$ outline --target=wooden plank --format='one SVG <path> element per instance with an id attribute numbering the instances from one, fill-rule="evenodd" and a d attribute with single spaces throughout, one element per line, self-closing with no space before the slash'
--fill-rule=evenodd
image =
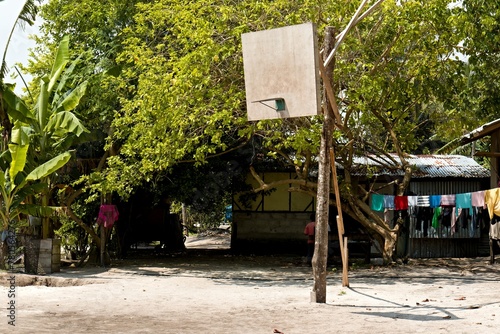
<path id="1" fill-rule="evenodd" d="M 100 256 L 101 266 L 104 267 L 105 267 L 105 257 L 106 239 L 106 233 L 105 228 L 103 223 L 101 226 L 100 224 L 100 235 L 101 239 L 100 252 Z"/>
<path id="2" fill-rule="evenodd" d="M 483 157 L 494 157 L 498 158 L 500 157 L 500 153 L 496 152 L 484 152 L 480 151 L 475 153 L 474 156 Z"/>
<path id="3" fill-rule="evenodd" d="M 337 210 L 338 214 L 336 218 L 339 240 L 339 244 L 341 253 L 341 257 L 343 265 L 342 285 L 345 287 L 349 287 L 348 272 L 348 261 L 347 242 L 343 238 L 344 232 L 344 228 L 342 214 L 342 209 L 340 199 L 340 195 L 336 171 L 334 151 L 332 146 L 330 149 L 330 162 L 332 173 L 332 182 L 334 186 L 334 191 L 335 193 Z"/>
<path id="4" fill-rule="evenodd" d="M 344 246 L 343 257 L 344 255 L 343 262 L 343 266 L 342 285 L 345 287 L 349 287 L 348 270 L 348 238 L 346 237 L 344 237 Z"/>

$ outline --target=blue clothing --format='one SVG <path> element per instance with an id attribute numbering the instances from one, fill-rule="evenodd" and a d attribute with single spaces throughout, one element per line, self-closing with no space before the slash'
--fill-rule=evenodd
<path id="1" fill-rule="evenodd" d="M 458 217 L 458 210 L 459 208 L 466 209 L 470 209 L 469 211 L 471 214 L 472 210 L 472 204 L 471 193 L 464 193 L 460 194 L 456 194 L 455 198 L 456 212 Z"/>
<path id="2" fill-rule="evenodd" d="M 395 196 L 393 195 L 385 195 L 384 198 L 384 208 L 390 209 L 394 209 L 395 207 L 395 201 L 394 203 Z"/>
<path id="3" fill-rule="evenodd" d="M 436 208 L 440 206 L 441 202 L 441 195 L 430 195 L 429 199 L 430 203 L 430 207 L 432 208 Z"/>

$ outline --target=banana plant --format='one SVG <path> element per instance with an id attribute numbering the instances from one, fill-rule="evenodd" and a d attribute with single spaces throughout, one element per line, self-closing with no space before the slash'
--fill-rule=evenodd
<path id="1" fill-rule="evenodd" d="M 6 102 L 8 115 L 15 121 L 10 142 L 21 147 L 28 145 L 27 154 L 27 164 L 34 168 L 62 154 L 67 153 L 71 146 L 83 138 L 82 134 L 89 132 L 84 126 L 74 111 L 78 106 L 87 89 L 87 81 L 82 82 L 75 86 L 71 86 L 74 76 L 74 72 L 81 59 L 77 59 L 70 63 L 69 50 L 69 36 L 64 36 L 58 47 L 50 74 L 43 76 L 40 80 L 40 91 L 34 108 L 30 109 L 25 102 L 14 93 L 12 89 L 7 89 L 4 94 L 4 101 Z M 49 206 L 50 182 L 50 174 L 40 178 L 40 182 L 46 185 L 45 189 L 40 195 L 40 206 Z M 43 219 L 42 237 L 47 238 L 50 234 L 50 223 L 47 219 Z"/>
<path id="2" fill-rule="evenodd" d="M 46 188 L 46 184 L 37 181 L 49 176 L 63 166 L 70 160 L 71 156 L 70 152 L 65 152 L 40 165 L 28 172 L 26 164 L 26 158 L 29 146 L 23 145 L 9 144 L 9 149 L 1 155 L 0 160 L 5 168 L 0 168 L 0 219 L 3 231 L 9 230 L 10 224 L 21 219 L 20 214 L 31 215 L 41 217 L 49 217 L 55 210 L 55 208 L 33 204 L 28 204 L 27 198 L 36 196 L 42 193 Z M 6 259 L 8 251 L 6 242 L 2 242 L 0 249 L 0 269 L 6 269 Z"/>
<path id="3" fill-rule="evenodd" d="M 37 181 L 49 176 L 65 165 L 71 158 L 71 152 L 65 152 L 38 166 L 29 172 L 26 169 L 26 160 L 29 145 L 25 145 L 9 144 L 9 150 L 2 155 L 2 164 L 8 167 L 0 169 L 0 191 L 1 195 L 0 204 L 0 218 L 2 222 L 2 230 L 7 230 L 13 219 L 19 218 L 20 213 L 38 216 L 46 216 L 52 214 L 55 208 L 33 204 L 28 204 L 26 200 L 29 196 L 35 196 L 43 192 L 46 185 Z"/>

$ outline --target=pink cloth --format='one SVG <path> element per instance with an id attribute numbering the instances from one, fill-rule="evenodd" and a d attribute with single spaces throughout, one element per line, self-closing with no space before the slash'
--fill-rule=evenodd
<path id="1" fill-rule="evenodd" d="M 451 194 L 449 195 L 441 195 L 441 206 L 455 206 L 455 194 Z"/>
<path id="2" fill-rule="evenodd" d="M 100 206 L 100 208 L 97 221 L 98 224 L 104 224 L 104 227 L 108 228 L 112 228 L 114 223 L 119 217 L 119 213 L 115 205 L 108 205 L 104 204 Z"/>
<path id="3" fill-rule="evenodd" d="M 473 192 L 471 195 L 472 206 L 475 207 L 484 207 L 485 205 L 485 191 L 476 191 L 478 192 Z"/>

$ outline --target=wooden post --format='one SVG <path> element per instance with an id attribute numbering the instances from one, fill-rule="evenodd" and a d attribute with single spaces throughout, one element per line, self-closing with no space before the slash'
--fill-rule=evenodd
<path id="1" fill-rule="evenodd" d="M 335 164 L 335 159 L 333 145 L 330 149 L 330 162 L 332 173 L 332 181 L 335 194 L 337 210 L 338 211 L 337 220 L 336 218 L 339 240 L 339 245 L 341 254 L 341 258 L 343 267 L 342 282 L 342 286 L 347 287 L 349 286 L 348 275 L 348 261 L 347 242 L 347 238 L 344 239 L 344 228 L 340 195 Z"/>
<path id="2" fill-rule="evenodd" d="M 494 240 L 490 235 L 489 239 L 490 251 L 490 263 L 491 265 L 495 264 L 495 242 L 500 248 L 500 240 Z"/>
<path id="3" fill-rule="evenodd" d="M 100 256 L 101 266 L 104 267 L 105 267 L 106 261 L 105 251 L 106 245 L 106 228 L 104 227 L 104 223 L 100 225 L 100 242 L 101 240 L 100 248 Z"/>

